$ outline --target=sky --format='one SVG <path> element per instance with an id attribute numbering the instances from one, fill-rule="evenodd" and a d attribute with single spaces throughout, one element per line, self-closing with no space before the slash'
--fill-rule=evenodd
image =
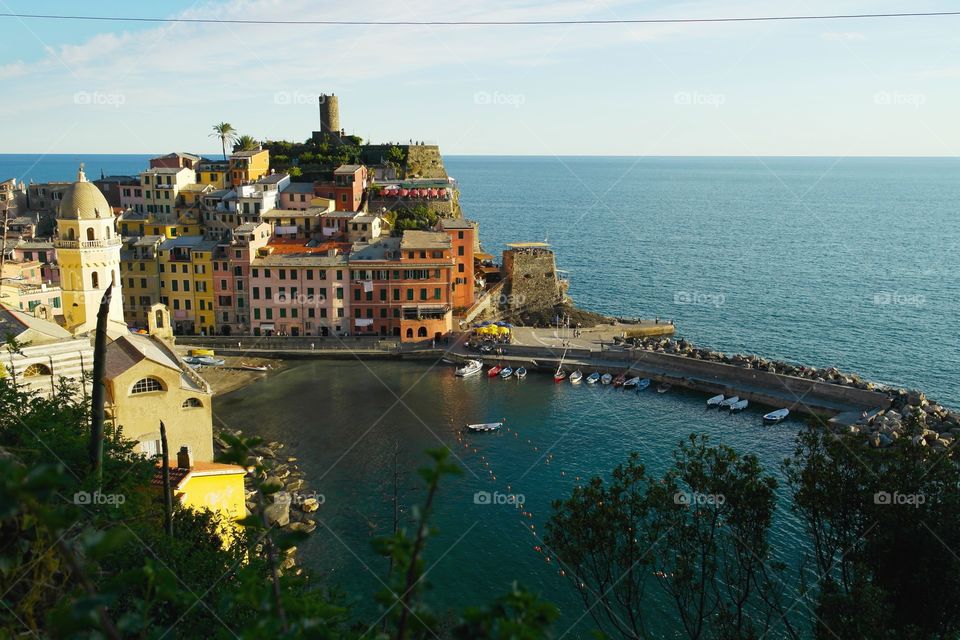
<path id="1" fill-rule="evenodd" d="M 317 95 L 334 92 L 339 98 L 342 127 L 372 142 L 419 140 L 437 142 L 445 154 L 533 155 L 960 156 L 960 17 L 943 17 L 707 24 L 516 26 L 328 26 L 161 24 L 0 18 L 1 153 L 150 153 L 176 150 L 212 153 L 220 146 L 210 135 L 213 124 L 223 121 L 258 139 L 305 140 L 318 125 Z M 960 10 L 957 1 L 898 0 L 741 0 L 551 0 L 462 2 L 458 0 L 235 0 L 230 2 L 170 0 L 160 3 L 0 0 L 0 13 L 30 13 L 249 19 L 390 20 L 480 20 L 678 18 Z"/>

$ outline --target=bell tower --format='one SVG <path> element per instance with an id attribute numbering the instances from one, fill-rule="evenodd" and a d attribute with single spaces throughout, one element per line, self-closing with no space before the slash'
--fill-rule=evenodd
<path id="1" fill-rule="evenodd" d="M 110 284 L 114 285 L 109 303 L 109 330 L 112 335 L 128 331 L 123 317 L 120 266 L 121 237 L 115 232 L 113 213 L 103 194 L 94 184 L 87 181 L 81 164 L 76 182 L 63 193 L 57 216 L 57 235 L 54 244 L 61 273 L 61 284 L 65 328 L 75 335 L 92 332 L 96 327 L 96 316 L 105 291 Z"/>

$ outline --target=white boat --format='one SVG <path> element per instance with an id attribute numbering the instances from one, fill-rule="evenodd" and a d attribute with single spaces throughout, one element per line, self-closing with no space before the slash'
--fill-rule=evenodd
<path id="1" fill-rule="evenodd" d="M 740 401 L 740 398 L 737 396 L 728 397 L 723 399 L 718 405 L 718 407 L 723 408 L 729 408 L 733 404 Z"/>
<path id="2" fill-rule="evenodd" d="M 730 405 L 729 409 L 731 413 L 740 411 L 746 409 L 748 406 L 748 400 L 742 399 L 737 402 Z"/>
<path id="3" fill-rule="evenodd" d="M 268 371 L 268 367 L 264 365 L 252 365 L 244 363 L 239 366 L 240 369 L 250 371 L 264 372 Z"/>
<path id="4" fill-rule="evenodd" d="M 723 394 L 719 394 L 714 396 L 707 399 L 706 404 L 708 408 L 718 408 L 725 398 Z"/>
<path id="5" fill-rule="evenodd" d="M 517 378 L 522 379 L 526 377 L 527 373 L 527 369 L 524 367 L 518 367 L 514 372 L 514 374 Z"/>
<path id="6" fill-rule="evenodd" d="M 763 422 L 770 424 L 775 424 L 783 421 L 789 416 L 790 412 L 788 408 L 782 408 L 763 415 Z"/>
<path id="7" fill-rule="evenodd" d="M 221 366 L 225 364 L 225 360 L 217 358 L 210 356 L 202 356 L 197 358 L 196 357 L 197 364 L 208 366 Z"/>
<path id="8" fill-rule="evenodd" d="M 571 383 L 576 384 L 580 383 L 583 377 L 581 370 L 577 370 L 570 374 L 569 379 Z"/>
<path id="9" fill-rule="evenodd" d="M 504 368 L 499 373 L 500 377 L 505 379 L 511 377 L 513 373 L 513 369 L 509 366 Z"/>
<path id="10" fill-rule="evenodd" d="M 586 384 L 595 384 L 599 382 L 601 375 L 597 372 L 592 372 L 586 379 Z"/>
<path id="11" fill-rule="evenodd" d="M 639 383 L 641 379 L 638 377 L 634 377 L 629 379 L 627 379 L 623 384 L 624 389 L 631 388 L 636 387 Z"/>
<path id="12" fill-rule="evenodd" d="M 647 389 L 651 384 L 651 379 L 641 379 L 637 385 L 637 392 Z"/>
<path id="13" fill-rule="evenodd" d="M 502 427 L 503 423 L 501 422 L 496 422 L 492 423 L 484 423 L 470 424 L 466 425 L 466 428 L 471 431 L 478 432 L 489 432 L 498 430 Z"/>
<path id="14" fill-rule="evenodd" d="M 608 373 L 606 373 L 601 376 L 601 383 L 605 385 L 610 385 L 613 379 L 613 378 L 612 374 Z"/>
<path id="15" fill-rule="evenodd" d="M 468 360 L 463 366 L 456 369 L 454 374 L 459 377 L 467 377 L 479 373 L 482 369 L 482 362 L 478 360 Z"/>
<path id="16" fill-rule="evenodd" d="M 661 394 L 665 393 L 671 389 L 672 385 L 673 384 L 665 382 L 658 384 L 656 389 L 657 393 Z"/>

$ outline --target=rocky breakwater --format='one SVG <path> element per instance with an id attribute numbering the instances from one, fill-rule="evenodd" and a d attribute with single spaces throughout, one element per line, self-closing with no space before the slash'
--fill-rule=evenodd
<path id="1" fill-rule="evenodd" d="M 844 386 L 884 393 L 891 399 L 891 405 L 884 410 L 863 415 L 853 425 L 837 425 L 836 429 L 864 435 L 866 445 L 879 448 L 888 447 L 901 440 L 940 451 L 948 450 L 960 437 L 960 415 L 927 398 L 923 392 L 870 382 L 855 374 L 842 372 L 834 367 L 820 369 L 813 367 L 764 358 L 756 355 L 729 354 L 698 347 L 686 340 L 658 337 L 616 340 L 624 347 L 682 356 Z"/>
<path id="2" fill-rule="evenodd" d="M 281 451 L 284 447 L 284 443 L 272 441 L 263 443 L 252 448 L 251 453 L 258 465 L 262 464 L 265 469 L 256 476 L 249 472 L 245 478 L 245 503 L 248 514 L 259 513 L 259 508 L 256 499 L 258 483 L 279 488 L 276 492 L 271 494 L 272 502 L 264 506 L 263 512 L 269 525 L 292 531 L 312 532 L 318 524 L 309 515 L 318 511 L 324 500 L 323 495 L 313 491 L 308 487 L 303 473 L 297 464 L 297 457 L 283 455 Z M 287 549 L 279 569 L 299 575 L 303 571 L 297 564 L 297 548 Z M 214 437 L 215 454 L 219 454 L 229 446 L 218 432 Z M 226 432 L 237 438 L 243 438 L 244 434 L 239 430 L 231 429 Z"/>

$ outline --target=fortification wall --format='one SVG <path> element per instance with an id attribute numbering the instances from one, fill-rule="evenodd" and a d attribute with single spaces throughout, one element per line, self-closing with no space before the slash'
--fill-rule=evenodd
<path id="1" fill-rule="evenodd" d="M 407 149 L 407 177 L 437 178 L 446 179 L 448 175 L 443 164 L 439 146 L 435 145 L 409 145 Z"/>
<path id="2" fill-rule="evenodd" d="M 563 301 L 564 291 L 556 272 L 555 256 L 553 252 L 545 249 L 518 249 L 505 251 L 503 255 L 503 265 L 504 275 L 507 282 L 507 296 L 506 305 L 509 310 L 528 309 L 541 309 L 555 306 Z"/>

